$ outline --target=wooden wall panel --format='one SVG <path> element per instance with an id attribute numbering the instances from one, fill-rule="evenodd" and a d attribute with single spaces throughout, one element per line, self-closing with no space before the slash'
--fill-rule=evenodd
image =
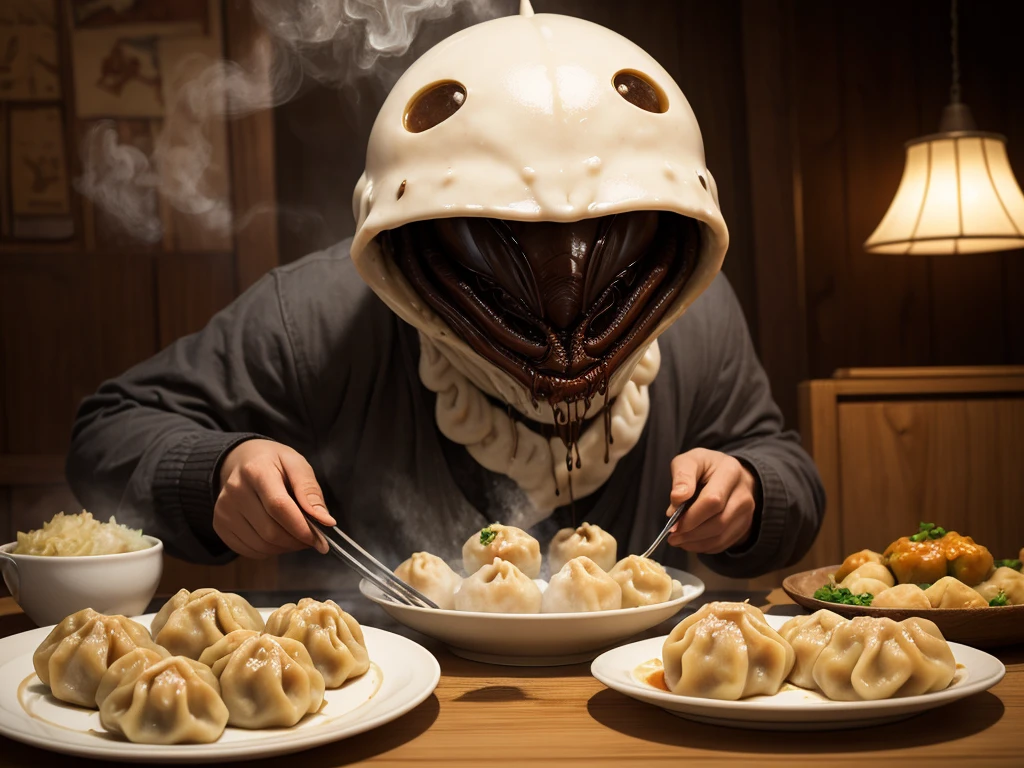
<path id="1" fill-rule="evenodd" d="M 156 324 L 153 310 L 154 276 L 149 256 L 124 253 L 120 254 L 7 254 L 2 257 L 3 278 L 0 282 L 0 333 L 3 337 L 7 450 L 12 453 L 62 453 L 67 447 L 71 421 L 81 399 L 92 392 L 106 378 L 117 374 L 155 352 Z"/>
<path id="2" fill-rule="evenodd" d="M 1019 470 L 1024 459 L 1024 399 L 997 398 L 955 401 L 911 401 L 880 403 L 844 403 L 839 405 L 838 436 L 842 482 L 842 546 L 845 553 L 884 546 L 900 536 L 915 532 L 919 521 L 934 522 L 967 535 L 990 547 L 996 557 L 1012 557 L 1024 544 L 1024 517 L 1017 512 L 1024 494 L 1024 474 Z"/>
<path id="3" fill-rule="evenodd" d="M 232 253 L 179 253 L 161 255 L 156 262 L 159 335 L 159 347 L 164 347 L 179 337 L 201 330 L 214 314 L 231 302 L 235 294 L 235 259 Z"/>
<path id="4" fill-rule="evenodd" d="M 846 350 L 847 365 L 920 365 L 929 364 L 928 261 L 917 257 L 866 254 L 862 243 L 875 228 L 887 209 L 902 173 L 902 159 L 895 163 L 889 159 L 894 152 L 901 157 L 903 141 L 920 134 L 921 125 L 915 110 L 906 109 L 917 102 L 913 46 L 907 45 L 906 33 L 913 20 L 910 5 L 878 2 L 866 5 L 841 4 L 842 44 L 842 102 L 845 127 L 846 215 L 848 224 L 845 259 L 835 277 L 846 286 L 845 319 L 852 327 Z M 878 24 L 879 16 L 887 19 L 886 24 Z"/>

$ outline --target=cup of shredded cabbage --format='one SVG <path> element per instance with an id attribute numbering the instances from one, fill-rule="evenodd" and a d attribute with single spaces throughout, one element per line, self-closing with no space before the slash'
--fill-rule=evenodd
<path id="1" fill-rule="evenodd" d="M 17 541 L 0 547 L 0 569 L 11 594 L 28 616 L 39 625 L 55 624 L 70 614 L 87 607 L 106 614 L 138 615 L 143 612 L 155 593 L 162 573 L 162 544 L 157 538 L 118 523 L 114 517 L 103 523 L 87 511 L 78 514 L 59 513 L 38 529 L 18 533 Z"/>

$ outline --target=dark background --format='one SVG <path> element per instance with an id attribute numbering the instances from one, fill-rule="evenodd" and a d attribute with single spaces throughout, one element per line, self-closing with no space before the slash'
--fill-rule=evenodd
<path id="1" fill-rule="evenodd" d="M 535 0 L 535 10 L 583 16 L 618 31 L 648 50 L 675 76 L 698 117 L 732 239 L 724 267 L 743 304 L 755 342 L 790 425 L 795 425 L 798 382 L 845 367 L 1024 364 L 1024 253 L 929 257 L 864 254 L 862 246 L 893 198 L 902 170 L 904 141 L 936 130 L 950 83 L 949 5 L 938 0 L 823 2 L 819 0 L 644 0 Z M 97 238 L 89 225 L 90 206 L 76 197 L 78 231 L 74 240 L 54 245 L 0 242 L 0 536 L 13 533 L 74 505 L 62 485 L 62 465 L 75 408 L 98 384 L 201 325 L 271 264 L 288 262 L 352 234 L 351 191 L 363 165 L 365 142 L 386 88 L 373 78 L 337 90 L 309 83 L 294 101 L 231 127 L 233 198 L 239 211 L 247 211 L 254 184 L 276 183 L 277 218 L 257 217 L 227 245 L 179 253 L 172 247 L 145 247 Z M 1017 179 L 1024 177 L 1024 58 L 1021 54 L 1021 2 L 971 0 L 960 7 L 963 93 L 981 129 L 1004 133 Z M 243 2 L 226 2 L 225 47 L 231 57 L 253 32 Z M 462 11 L 450 20 L 426 24 L 407 60 L 467 23 Z M 72 177 L 77 173 L 77 126 L 70 126 L 68 151 Z M 516 13 L 519 0 L 506 0 L 503 10 Z M 391 60 L 388 70 L 401 70 L 403 60 Z"/>

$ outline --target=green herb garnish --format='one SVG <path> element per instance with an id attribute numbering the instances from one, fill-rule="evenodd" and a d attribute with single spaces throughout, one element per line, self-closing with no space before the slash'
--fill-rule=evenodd
<path id="1" fill-rule="evenodd" d="M 1006 567 L 1019 571 L 1022 567 L 1022 561 L 1018 559 L 1003 559 L 1001 560 L 997 560 L 993 563 L 995 568 Z"/>
<path id="2" fill-rule="evenodd" d="M 853 594 L 850 590 L 844 587 L 838 587 L 833 584 L 826 584 L 814 592 L 813 597 L 818 600 L 834 603 L 857 606 L 870 607 L 874 596 L 869 593 L 865 593 L 858 595 Z"/>
<path id="3" fill-rule="evenodd" d="M 909 537 L 910 541 L 921 542 L 930 539 L 940 539 L 947 534 L 945 529 L 933 523 L 920 522 L 919 525 L 919 532 Z"/>
<path id="4" fill-rule="evenodd" d="M 928 583 L 919 583 L 921 584 L 917 584 L 917 585 L 920 589 L 925 590 L 931 587 L 932 585 Z"/>
<path id="5" fill-rule="evenodd" d="M 483 546 L 487 546 L 491 544 L 497 536 L 497 532 L 487 526 L 480 531 L 480 544 Z"/>
<path id="6" fill-rule="evenodd" d="M 989 607 L 996 607 L 1007 606 L 1009 603 L 1007 596 L 1004 590 L 1000 590 L 995 597 L 992 598 L 989 602 Z"/>

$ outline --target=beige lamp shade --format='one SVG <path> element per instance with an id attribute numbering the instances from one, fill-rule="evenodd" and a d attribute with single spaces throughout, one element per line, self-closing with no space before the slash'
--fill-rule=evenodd
<path id="1" fill-rule="evenodd" d="M 1004 136 L 974 131 L 960 131 L 927 136 L 907 143 L 904 173 L 894 199 L 881 222 L 865 243 L 867 252 L 891 254 L 945 254 L 991 252 L 1024 247 L 1024 197 L 1009 164 Z"/>

